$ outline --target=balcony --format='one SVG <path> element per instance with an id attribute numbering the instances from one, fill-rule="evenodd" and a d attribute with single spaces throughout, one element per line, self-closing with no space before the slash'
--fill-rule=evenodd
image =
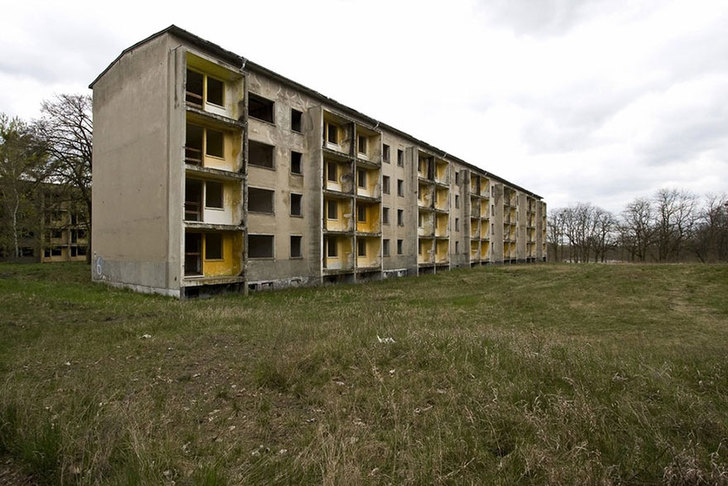
<path id="1" fill-rule="evenodd" d="M 431 208 L 432 206 L 434 193 L 432 187 L 426 184 L 419 184 L 418 187 L 418 200 L 417 198 L 418 207 L 423 208 Z"/>
<path id="2" fill-rule="evenodd" d="M 220 231 L 209 232 L 185 231 L 184 260 L 184 271 L 185 281 L 191 278 L 196 279 L 228 277 L 238 277 L 242 269 L 242 263 L 243 243 L 242 232 Z"/>
<path id="3" fill-rule="evenodd" d="M 430 237 L 434 235 L 434 224 L 435 226 L 434 214 L 428 211 L 423 212 L 421 210 L 418 215 L 418 236 L 423 237 Z"/>
<path id="4" fill-rule="evenodd" d="M 425 264 L 433 264 L 435 260 L 434 255 L 435 251 L 434 244 L 434 240 L 428 239 L 420 239 L 418 243 L 418 264 L 422 265 Z"/>
<path id="5" fill-rule="evenodd" d="M 479 238 L 480 232 L 480 220 L 476 218 L 470 220 L 470 235 L 471 239 Z"/>
<path id="6" fill-rule="evenodd" d="M 449 211 L 449 190 L 446 188 L 441 188 L 437 187 L 435 191 L 435 201 L 434 208 L 439 211 Z"/>
<path id="7" fill-rule="evenodd" d="M 436 160 L 435 165 L 435 182 L 439 184 L 448 185 L 450 181 L 449 174 L 449 166 L 448 162 L 441 160 Z"/>
<path id="8" fill-rule="evenodd" d="M 436 240 L 434 259 L 436 264 L 449 264 L 449 240 Z"/>
<path id="9" fill-rule="evenodd" d="M 381 268 L 380 246 L 382 241 L 378 238 L 357 237 L 357 249 L 356 266 L 357 270 L 369 270 Z"/>
<path id="10" fill-rule="evenodd" d="M 490 194 L 490 183 L 489 179 L 485 178 L 481 178 L 480 185 L 480 195 L 483 197 L 488 197 Z"/>
<path id="11" fill-rule="evenodd" d="M 435 217 L 435 236 L 439 238 L 445 238 L 449 237 L 449 216 L 446 214 L 437 214 Z"/>
<path id="12" fill-rule="evenodd" d="M 240 115 L 238 111 L 238 102 L 243 99 L 243 92 L 242 77 L 223 68 L 193 55 L 188 54 L 185 84 L 185 100 L 187 106 L 214 115 L 234 120 L 238 119 Z"/>
<path id="13" fill-rule="evenodd" d="M 324 198 L 324 203 L 326 214 L 324 221 L 324 231 L 333 232 L 352 232 L 354 227 L 353 222 L 352 201 L 348 199 Z"/>
<path id="14" fill-rule="evenodd" d="M 349 194 L 353 193 L 354 185 L 354 175 L 353 175 L 351 163 L 334 161 L 335 160 L 325 160 L 326 171 L 325 178 L 325 189 L 331 191 L 345 193 Z"/>
<path id="15" fill-rule="evenodd" d="M 357 187 L 356 192 L 357 196 L 368 197 L 368 198 L 379 199 L 381 198 L 381 187 L 379 182 L 380 170 L 368 170 L 357 166 Z"/>
<path id="16" fill-rule="evenodd" d="M 357 203 L 357 216 L 356 231 L 360 233 L 375 234 L 379 234 L 381 231 L 380 218 L 380 204 L 366 204 L 359 201 Z"/>
<path id="17" fill-rule="evenodd" d="M 489 242 L 481 242 L 480 253 L 480 259 L 483 260 L 489 260 L 489 254 L 490 246 Z"/>
<path id="18" fill-rule="evenodd" d="M 480 259 L 480 242 L 476 241 L 471 241 L 470 246 L 470 260 L 472 261 L 476 261 Z"/>
<path id="19" fill-rule="evenodd" d="M 184 208 L 184 221 L 189 222 L 196 222 L 217 225 L 239 225 L 241 217 L 239 211 L 241 204 L 241 187 L 239 182 L 226 182 L 186 178 L 185 183 Z M 272 213 L 272 199 L 269 206 Z"/>
<path id="20" fill-rule="evenodd" d="M 204 126 L 188 122 L 186 126 L 184 162 L 188 165 L 225 171 L 237 172 L 240 164 L 241 133 L 210 126 Z"/>
<path id="21" fill-rule="evenodd" d="M 354 267 L 354 256 L 351 237 L 337 236 L 327 236 L 324 240 L 324 250 L 323 266 L 325 270 L 332 271 L 353 271 Z"/>

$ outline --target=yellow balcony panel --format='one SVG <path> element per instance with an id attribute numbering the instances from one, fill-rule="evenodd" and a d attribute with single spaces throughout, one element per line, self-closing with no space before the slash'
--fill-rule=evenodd
<path id="1" fill-rule="evenodd" d="M 358 166 L 356 172 L 357 186 L 356 191 L 358 196 L 362 196 L 377 199 L 381 198 L 381 189 L 379 180 L 380 178 L 380 170 L 369 170 Z"/>
<path id="2" fill-rule="evenodd" d="M 489 196 L 490 192 L 490 183 L 489 179 L 481 177 L 480 186 L 480 195 L 484 197 L 485 197 Z"/>
<path id="3" fill-rule="evenodd" d="M 435 166 L 435 181 L 442 184 L 449 184 L 449 163 L 445 161 L 441 160 L 437 160 Z"/>
<path id="4" fill-rule="evenodd" d="M 373 269 L 381 267 L 381 260 L 380 256 L 381 246 L 380 238 L 373 238 L 357 237 L 357 250 L 356 265 L 357 269 Z"/>
<path id="5" fill-rule="evenodd" d="M 446 214 L 437 214 L 435 218 L 435 237 L 449 237 L 449 216 Z"/>
<path id="6" fill-rule="evenodd" d="M 324 251 L 323 263 L 324 269 L 341 271 L 354 269 L 354 254 L 352 250 L 353 241 L 351 237 L 339 236 L 328 236 L 324 238 L 324 244 L 323 253 Z"/>
<path id="7" fill-rule="evenodd" d="M 238 109 L 238 101 L 243 99 L 243 82 L 240 74 L 230 70 L 219 64 L 207 60 L 187 52 L 187 67 L 185 83 L 185 98 L 188 106 L 192 106 L 213 114 L 237 120 L 241 114 Z"/>
<path id="8" fill-rule="evenodd" d="M 354 186 L 354 176 L 351 164 L 347 162 L 341 162 L 329 159 L 325 159 L 325 189 L 327 190 L 345 193 L 352 193 Z"/>
<path id="9" fill-rule="evenodd" d="M 476 218 L 471 218 L 470 223 L 470 237 L 473 238 L 478 238 L 480 233 L 480 220 Z"/>
<path id="10" fill-rule="evenodd" d="M 218 127 L 204 126 L 192 123 L 187 123 L 186 128 L 185 151 L 185 163 L 196 166 L 233 172 L 237 172 L 240 167 L 241 132 L 226 130 Z"/>
<path id="11" fill-rule="evenodd" d="M 435 248 L 435 264 L 444 264 L 449 263 L 449 240 L 437 240 Z"/>
<path id="12" fill-rule="evenodd" d="M 481 199 L 480 204 L 480 215 L 482 216 L 486 216 L 490 214 L 489 200 L 487 199 Z"/>
<path id="13" fill-rule="evenodd" d="M 435 251 L 434 244 L 434 240 L 430 239 L 419 239 L 418 244 L 418 264 L 434 264 L 434 255 Z"/>
<path id="14" fill-rule="evenodd" d="M 344 154 L 350 154 L 352 151 L 353 134 L 352 133 L 352 124 L 347 120 L 339 116 L 329 112 L 324 112 L 323 141 L 323 147 L 330 150 Z"/>
<path id="15" fill-rule="evenodd" d="M 356 226 L 357 232 L 366 233 L 381 233 L 380 216 L 380 204 L 364 204 L 358 201 L 357 206 L 357 221 Z"/>
<path id="16" fill-rule="evenodd" d="M 489 242 L 481 242 L 480 255 L 480 259 L 483 260 L 488 260 L 489 258 L 489 254 L 490 246 Z"/>
<path id="17" fill-rule="evenodd" d="M 479 217 L 480 215 L 480 199 L 476 197 L 471 197 L 470 204 L 471 208 L 470 213 L 471 217 Z"/>
<path id="18" fill-rule="evenodd" d="M 418 177 L 424 179 L 432 179 L 431 170 L 431 158 L 428 156 L 420 155 L 418 160 L 417 171 Z"/>
<path id="19" fill-rule="evenodd" d="M 435 224 L 434 213 L 427 211 L 419 211 L 418 216 L 418 236 L 430 236 L 434 235 L 434 229 Z"/>
<path id="20" fill-rule="evenodd" d="M 428 208 L 432 206 L 433 198 L 433 189 L 431 185 L 419 183 L 418 188 L 418 198 L 417 202 L 419 207 Z"/>
<path id="21" fill-rule="evenodd" d="M 487 224 L 482 224 L 480 228 L 480 232 L 479 235 L 481 239 L 487 239 L 488 237 L 488 231 L 489 229 Z"/>
<path id="22" fill-rule="evenodd" d="M 470 257 L 471 261 L 474 260 L 478 260 L 480 256 L 480 242 L 476 241 L 471 241 L 470 246 Z"/>
<path id="23" fill-rule="evenodd" d="M 342 232 L 352 232 L 354 227 L 353 224 L 352 201 L 349 199 L 324 198 L 324 207 L 325 211 L 324 228 L 327 231 Z"/>
<path id="24" fill-rule="evenodd" d="M 449 211 L 449 190 L 446 188 L 442 188 L 438 187 L 435 192 L 435 209 L 443 211 Z"/>
<path id="25" fill-rule="evenodd" d="M 471 176 L 470 183 L 470 192 L 477 195 L 480 194 L 480 181 L 479 176 L 478 176 L 474 174 Z"/>
<path id="26" fill-rule="evenodd" d="M 185 232 L 185 252 L 184 271 L 185 277 L 210 277 L 237 276 L 241 273 L 242 267 L 243 240 L 241 232 L 224 232 L 220 231 L 208 232 L 189 232 Z"/>

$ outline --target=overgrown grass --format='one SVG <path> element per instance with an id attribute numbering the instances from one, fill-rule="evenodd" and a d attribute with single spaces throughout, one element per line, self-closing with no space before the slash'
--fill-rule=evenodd
<path id="1" fill-rule="evenodd" d="M 334 286 L 182 302 L 91 285 L 87 265 L 18 265 L 0 264 L 0 455 L 11 456 L 41 483 L 54 484 L 617 484 L 728 484 L 728 267 L 699 265 L 641 266 L 509 266 L 447 272 L 438 275 L 351 286 Z"/>

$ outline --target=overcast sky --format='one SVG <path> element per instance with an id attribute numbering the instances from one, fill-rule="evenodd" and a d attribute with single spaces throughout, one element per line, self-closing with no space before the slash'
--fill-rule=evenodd
<path id="1" fill-rule="evenodd" d="M 617 212 L 634 197 L 649 196 L 662 187 L 679 187 L 699 194 L 728 192 L 728 3 L 724 0 L 584 0 L 440 0 L 436 1 L 268 0 L 224 2 L 86 1 L 45 2 L 41 1 L 4 2 L 0 23 L 0 112 L 29 119 L 39 116 L 40 101 L 61 93 L 89 93 L 88 84 L 124 49 L 172 23 L 412 135 L 543 196 L 552 209 L 583 201 Z"/>

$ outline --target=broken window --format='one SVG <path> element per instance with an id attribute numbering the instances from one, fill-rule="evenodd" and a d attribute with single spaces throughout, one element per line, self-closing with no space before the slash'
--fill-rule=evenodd
<path id="1" fill-rule="evenodd" d="M 291 108 L 291 130 L 300 133 L 302 130 L 302 112 Z"/>
<path id="2" fill-rule="evenodd" d="M 404 226 L 404 214 L 402 209 L 398 209 L 397 212 L 397 222 L 398 226 Z"/>
<path id="3" fill-rule="evenodd" d="M 403 253 L 403 241 L 402 239 L 398 239 L 397 242 L 397 253 L 398 255 L 402 255 Z"/>
<path id="4" fill-rule="evenodd" d="M 366 188 L 366 170 L 361 169 L 357 169 L 357 181 L 358 187 L 362 188 Z"/>
<path id="5" fill-rule="evenodd" d="M 255 188 L 250 187 L 248 193 L 248 210 L 251 212 L 270 213 L 274 213 L 274 190 Z"/>
<path id="6" fill-rule="evenodd" d="M 366 248 L 366 241 L 362 239 L 358 239 L 357 242 L 357 255 L 361 257 L 365 257 L 367 253 Z"/>
<path id="7" fill-rule="evenodd" d="M 399 197 L 404 197 L 404 182 L 402 179 L 398 179 L 397 182 L 397 192 Z"/>
<path id="8" fill-rule="evenodd" d="M 366 222 L 367 218 L 367 210 L 366 206 L 357 206 L 357 221 L 362 222 Z"/>
<path id="9" fill-rule="evenodd" d="M 202 221 L 202 216 L 201 208 L 202 204 L 202 182 L 198 180 L 190 179 L 185 180 L 185 198 L 184 209 L 185 213 L 184 218 L 187 221 Z"/>
<path id="10" fill-rule="evenodd" d="M 397 152 L 397 165 L 401 167 L 403 167 L 404 163 L 404 153 L 402 150 L 398 149 Z"/>
<path id="11" fill-rule="evenodd" d="M 338 128 L 336 125 L 329 123 L 325 123 L 325 129 L 326 133 L 325 135 L 325 139 L 328 143 L 337 144 L 338 146 Z"/>
<path id="12" fill-rule="evenodd" d="M 201 108 L 203 104 L 203 96 L 204 76 L 200 73 L 187 69 L 186 94 L 186 99 L 187 103 L 197 106 Z"/>
<path id="13" fill-rule="evenodd" d="M 263 143 L 251 140 L 249 143 L 249 163 L 252 165 L 268 168 L 274 168 L 274 147 Z"/>
<path id="14" fill-rule="evenodd" d="M 201 258 L 202 240 L 202 235 L 199 233 L 185 233 L 185 252 L 184 275 L 200 275 L 202 272 Z"/>
<path id="15" fill-rule="evenodd" d="M 383 176 L 382 183 L 382 191 L 385 195 L 390 193 L 390 177 L 388 176 Z"/>
<path id="16" fill-rule="evenodd" d="M 224 106 L 224 83 L 217 79 L 207 76 L 207 93 L 206 102 L 213 104 L 220 106 Z"/>
<path id="17" fill-rule="evenodd" d="M 222 234 L 218 233 L 209 233 L 205 235 L 205 260 L 223 260 L 223 249 Z"/>
<path id="18" fill-rule="evenodd" d="M 249 93 L 249 98 L 248 115 L 253 118 L 272 123 L 274 123 L 274 102 L 253 93 Z"/>
<path id="19" fill-rule="evenodd" d="M 219 182 L 207 181 L 205 185 L 206 185 L 205 207 L 208 208 L 222 209 L 224 206 L 224 193 L 223 184 Z"/>
<path id="20" fill-rule="evenodd" d="M 194 125 L 188 124 L 186 128 L 185 155 L 185 162 L 194 165 L 202 165 L 202 156 L 204 133 L 204 128 Z"/>
<path id="21" fill-rule="evenodd" d="M 390 146 L 386 144 L 383 144 L 382 149 L 382 159 L 385 163 L 389 163 L 390 161 Z"/>
<path id="22" fill-rule="evenodd" d="M 382 223 L 385 224 L 389 224 L 389 209 L 388 207 L 384 207 L 383 209 L 382 216 Z"/>
<path id="23" fill-rule="evenodd" d="M 334 219 L 332 220 L 338 219 L 338 205 L 337 201 L 332 200 L 328 200 L 330 201 L 327 201 L 327 218 L 330 219 Z"/>
<path id="24" fill-rule="evenodd" d="M 388 239 L 383 239 L 382 244 L 382 248 L 383 256 L 385 257 L 389 257 L 390 255 L 390 240 Z"/>
<path id="25" fill-rule="evenodd" d="M 223 132 L 211 129 L 206 129 L 206 155 L 211 156 L 222 158 L 224 157 L 224 137 Z"/>
<path id="26" fill-rule="evenodd" d="M 358 138 L 358 153 L 366 155 L 367 153 L 367 139 L 364 135 L 359 135 Z"/>
<path id="27" fill-rule="evenodd" d="M 248 235 L 248 246 L 249 258 L 273 258 L 274 254 L 274 235 Z"/>
<path id="28" fill-rule="evenodd" d="M 302 174 L 302 155 L 300 152 L 292 151 L 291 154 L 291 173 L 296 174 Z"/>
<path id="29" fill-rule="evenodd" d="M 455 208 L 459 208 L 460 206 L 460 204 L 459 195 L 455 195 Z"/>
<path id="30" fill-rule="evenodd" d="M 290 196 L 290 200 L 291 216 L 302 216 L 302 194 L 296 194 L 292 193 Z"/>
<path id="31" fill-rule="evenodd" d="M 338 255 L 338 251 L 337 242 L 335 238 L 330 238 L 328 239 L 327 240 L 327 256 L 330 257 L 337 257 Z"/>
<path id="32" fill-rule="evenodd" d="M 290 237 L 290 258 L 302 258 L 302 246 L 301 244 L 302 240 L 302 236 L 292 235 Z"/>
<path id="33" fill-rule="evenodd" d="M 327 165 L 327 179 L 328 181 L 337 182 L 337 164 L 334 162 L 328 162 Z"/>

